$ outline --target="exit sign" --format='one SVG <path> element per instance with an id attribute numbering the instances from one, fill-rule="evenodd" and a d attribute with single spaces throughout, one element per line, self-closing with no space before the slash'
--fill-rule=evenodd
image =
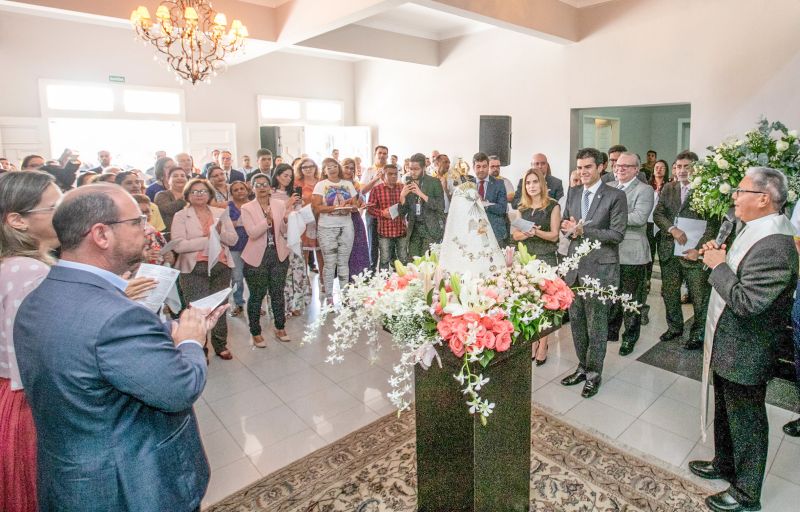
<path id="1" fill-rule="evenodd" d="M 109 75 L 109 80 L 110 82 L 121 83 L 125 83 L 125 78 L 124 76 L 116 75 Z"/>

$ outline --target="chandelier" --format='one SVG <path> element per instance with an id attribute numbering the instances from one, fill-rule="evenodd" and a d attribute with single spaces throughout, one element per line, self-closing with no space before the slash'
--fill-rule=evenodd
<path id="1" fill-rule="evenodd" d="M 164 0 L 158 7 L 153 21 L 147 8 L 141 5 L 132 12 L 130 20 L 139 38 L 154 45 L 159 53 L 164 55 L 166 63 L 176 73 L 178 82 L 185 80 L 194 84 L 200 80 L 210 84 L 210 78 L 225 67 L 225 57 L 240 50 L 248 33 L 247 29 L 238 19 L 234 19 L 228 30 L 226 17 L 224 13 L 214 11 L 208 0 Z"/>

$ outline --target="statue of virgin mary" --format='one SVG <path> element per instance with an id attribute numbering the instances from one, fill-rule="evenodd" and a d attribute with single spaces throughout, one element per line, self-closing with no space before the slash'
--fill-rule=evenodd
<path id="1" fill-rule="evenodd" d="M 440 265 L 449 272 L 468 273 L 475 277 L 493 272 L 505 266 L 504 254 L 499 246 L 487 217 L 475 184 L 470 181 L 457 187 L 452 197 L 440 253 Z"/>

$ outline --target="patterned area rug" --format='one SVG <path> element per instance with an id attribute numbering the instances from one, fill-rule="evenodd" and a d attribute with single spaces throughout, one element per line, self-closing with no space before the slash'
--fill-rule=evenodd
<path id="1" fill-rule="evenodd" d="M 245 511 L 286 512 L 412 512 L 416 510 L 416 471 L 414 413 L 405 413 L 398 417 L 392 414 L 270 475 L 209 508 L 213 512 Z M 532 466 L 531 479 L 532 511 L 660 511 L 705 511 L 704 497 L 713 492 L 642 459 L 623 452 L 608 443 L 576 429 L 535 407 L 532 419 Z"/>

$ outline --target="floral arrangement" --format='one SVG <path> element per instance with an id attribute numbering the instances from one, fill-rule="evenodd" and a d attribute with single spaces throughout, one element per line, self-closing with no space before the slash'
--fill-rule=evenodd
<path id="1" fill-rule="evenodd" d="M 367 334 L 367 343 L 379 351 L 378 332 L 384 328 L 391 333 L 394 346 L 400 351 L 400 359 L 389 380 L 392 390 L 387 396 L 401 412 L 409 407 L 414 365 L 419 364 L 426 370 L 437 360 L 441 363 L 438 346 L 462 360 L 461 370 L 454 377 L 462 387 L 471 414 L 478 414 L 484 424 L 496 405 L 480 397 L 480 391 L 489 381 L 478 368 L 487 366 L 497 354 L 509 350 L 512 345 L 538 339 L 538 334 L 559 323 L 564 313 L 573 302 L 575 293 L 621 303 L 625 309 L 638 309 L 638 304 L 627 294 L 618 294 L 615 287 L 601 288 L 599 283 L 584 279 L 584 285 L 573 290 L 561 279 L 566 273 L 577 268 L 580 259 L 600 244 L 586 240 L 580 245 L 573 256 L 553 267 L 530 255 L 521 243 L 517 251 L 507 247 L 505 254 L 505 267 L 482 277 L 447 272 L 438 263 L 438 247 L 407 265 L 396 262 L 394 274 L 384 270 L 374 274 L 365 271 L 343 290 L 340 307 L 323 306 L 317 319 L 308 326 L 304 341 L 313 342 L 329 314 L 334 313 L 333 332 L 329 337 L 327 362 L 342 362 L 345 352 L 356 344 L 362 333 Z"/>
<path id="2" fill-rule="evenodd" d="M 692 206 L 696 212 L 712 217 L 722 218 L 732 205 L 732 191 L 739 184 L 748 168 L 755 166 L 763 166 L 773 168 L 786 174 L 789 184 L 788 203 L 795 203 L 800 195 L 800 144 L 797 130 L 789 130 L 780 122 L 770 123 L 767 119 L 762 119 L 756 129 L 746 133 L 744 139 L 734 139 L 728 140 L 715 147 L 711 146 L 707 148 L 710 153 L 705 160 L 695 165 L 692 184 Z"/>

